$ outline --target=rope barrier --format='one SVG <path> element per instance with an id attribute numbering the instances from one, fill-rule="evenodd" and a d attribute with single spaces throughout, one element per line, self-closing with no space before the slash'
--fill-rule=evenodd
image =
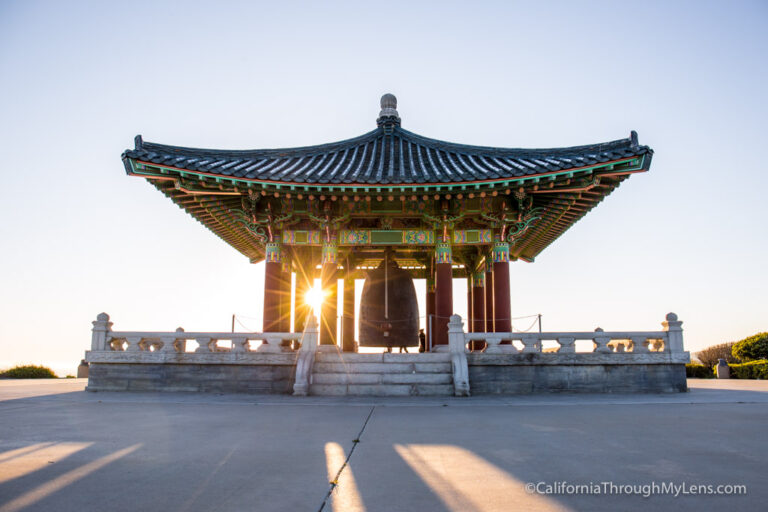
<path id="1" fill-rule="evenodd" d="M 531 315 L 516 317 L 511 317 L 510 320 L 522 319 L 536 317 L 538 318 L 539 315 L 538 314 L 535 314 Z"/>
<path id="2" fill-rule="evenodd" d="M 244 324 L 239 320 L 238 315 L 235 315 L 235 320 L 238 324 L 249 332 L 260 332 L 257 330 L 252 329 Z"/>
<path id="3" fill-rule="evenodd" d="M 527 329 L 523 330 L 517 329 L 517 332 L 527 333 L 528 332 L 538 323 L 538 318 L 536 318 L 533 322 Z M 514 324 L 512 327 L 512 331 L 514 332 L 515 331 Z"/>

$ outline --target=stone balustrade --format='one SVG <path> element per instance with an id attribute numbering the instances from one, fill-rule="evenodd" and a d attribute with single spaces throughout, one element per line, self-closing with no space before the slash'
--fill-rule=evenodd
<path id="1" fill-rule="evenodd" d="M 682 323 L 674 313 L 668 313 L 660 331 L 605 331 L 599 328 L 592 332 L 542 332 L 526 333 L 504 332 L 465 332 L 461 317 L 457 315 L 452 316 L 448 325 L 449 345 L 438 350 L 451 352 L 454 384 L 457 396 L 469 396 L 471 383 L 473 393 L 488 394 L 518 393 L 544 391 L 586 391 L 609 392 L 614 391 L 641 392 L 686 391 L 684 363 L 690 362 L 689 354 L 683 349 Z M 581 340 L 592 341 L 592 351 L 577 353 L 576 342 Z M 555 350 L 542 348 L 545 341 L 556 341 Z M 477 350 L 478 342 L 484 342 L 482 350 Z"/>
<path id="2" fill-rule="evenodd" d="M 170 332 L 142 331 L 117 331 L 112 329 L 112 323 L 106 313 L 101 313 L 93 323 L 91 350 L 87 351 L 85 359 L 89 365 L 89 391 L 174 391 L 288 393 L 294 386 L 294 376 L 298 377 L 297 364 L 311 371 L 311 363 L 307 364 L 305 353 L 313 355 L 317 342 L 317 333 L 209 332 L 187 332 L 180 328 Z M 195 348 L 187 345 L 193 341 L 197 343 Z"/>
<path id="3" fill-rule="evenodd" d="M 532 332 L 528 333 L 512 332 L 497 332 L 489 333 L 481 332 L 463 333 L 465 350 L 469 350 L 467 346 L 471 341 L 480 341 L 486 343 L 481 353 L 490 354 L 542 353 L 551 354 L 572 354 L 577 353 L 575 344 L 576 340 L 588 340 L 592 342 L 592 350 L 584 353 L 608 354 L 615 353 L 644 354 L 659 352 L 670 354 L 683 354 L 682 323 L 674 313 L 669 313 L 662 324 L 663 331 L 605 331 L 599 327 L 592 332 Z M 555 341 L 559 347 L 553 351 L 542 350 L 543 341 Z M 523 350 L 518 349 L 512 342 L 519 341 Z M 502 344 L 503 340 L 511 343 Z"/>
<path id="4" fill-rule="evenodd" d="M 197 342 L 196 354 L 221 352 L 244 353 L 252 352 L 251 341 L 263 341 L 255 351 L 266 353 L 280 353 L 293 350 L 284 341 L 300 341 L 303 333 L 273 333 L 197 332 L 186 332 L 181 327 L 172 332 L 136 331 L 113 331 L 107 313 L 101 313 L 93 323 L 91 352 L 110 351 L 134 353 L 138 352 L 159 354 L 186 353 L 186 345 L 189 340 Z M 218 346 L 218 341 L 231 341 L 231 347 Z"/>
<path id="5" fill-rule="evenodd" d="M 454 394 L 459 397 L 474 394 L 511 394 L 546 391 L 603 392 L 665 392 L 686 390 L 685 365 L 691 359 L 683 347 L 682 324 L 674 313 L 668 313 L 660 331 L 611 331 L 524 333 L 506 332 L 465 332 L 461 316 L 452 315 L 448 324 L 448 344 L 435 347 L 434 352 L 450 352 Z M 91 350 L 86 353 L 86 360 L 90 365 L 88 390 L 124 390 L 255 392 L 308 394 L 313 384 L 313 368 L 317 353 L 328 347 L 318 347 L 318 326 L 313 314 L 308 317 L 304 333 L 187 332 L 180 328 L 170 332 L 138 331 L 114 331 L 108 315 L 102 312 L 93 323 Z M 577 341 L 591 341 L 592 351 L 577 352 Z M 188 351 L 187 343 L 191 341 L 197 342 L 196 350 Z M 219 346 L 218 341 L 228 341 L 227 346 Z M 357 354 L 364 359 L 374 354 Z M 263 341 L 258 347 L 252 342 Z"/>

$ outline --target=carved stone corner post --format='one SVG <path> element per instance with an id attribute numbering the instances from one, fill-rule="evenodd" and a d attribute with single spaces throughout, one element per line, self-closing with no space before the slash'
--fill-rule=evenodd
<path id="1" fill-rule="evenodd" d="M 318 337 L 319 335 L 317 321 L 314 315 L 308 315 L 306 325 L 301 340 L 301 345 L 298 353 L 293 396 L 306 396 L 309 392 L 312 379 L 312 372 L 315 355 L 318 347 Z"/>
<path id="2" fill-rule="evenodd" d="M 466 354 L 465 339 L 462 318 L 458 315 L 451 315 L 449 323 L 447 324 L 448 334 L 449 348 L 451 356 L 454 387 L 454 395 L 461 397 L 470 396 L 470 391 L 468 371 L 468 364 Z"/>
<path id="3" fill-rule="evenodd" d="M 668 332 L 668 346 L 667 350 L 671 353 L 684 353 L 682 321 L 678 321 L 678 316 L 674 313 L 671 312 L 666 315 L 666 319 L 662 323 L 663 329 Z"/>
<path id="4" fill-rule="evenodd" d="M 107 350 L 107 335 L 113 325 L 108 314 L 103 312 L 97 315 L 97 319 L 93 321 L 91 351 L 100 351 Z"/>

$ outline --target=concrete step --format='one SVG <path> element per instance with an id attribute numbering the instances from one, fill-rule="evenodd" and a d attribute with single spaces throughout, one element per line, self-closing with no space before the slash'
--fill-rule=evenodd
<path id="1" fill-rule="evenodd" d="M 377 363 L 365 362 L 324 362 L 316 361 L 313 367 L 313 373 L 317 374 L 324 373 L 386 373 L 390 374 L 399 373 L 448 373 L 452 371 L 450 362 L 399 363 L 389 362 L 381 362 Z"/>
<path id="2" fill-rule="evenodd" d="M 394 353 L 352 353 L 330 352 L 318 352 L 316 356 L 316 362 L 322 362 L 335 363 L 339 362 L 350 363 L 382 363 L 386 362 L 397 363 L 443 363 L 450 362 L 451 358 L 450 353 L 410 353 L 406 354 Z"/>
<path id="3" fill-rule="evenodd" d="M 452 384 L 452 375 L 447 373 L 350 373 L 346 374 L 342 373 L 313 373 L 313 383 L 322 385 L 331 384 L 431 384 Z"/>
<path id="4" fill-rule="evenodd" d="M 347 385 L 339 384 L 312 384 L 310 388 L 310 394 L 321 396 L 453 396 L 454 389 L 452 384 L 413 384 L 409 385 L 399 384 L 351 384 Z"/>

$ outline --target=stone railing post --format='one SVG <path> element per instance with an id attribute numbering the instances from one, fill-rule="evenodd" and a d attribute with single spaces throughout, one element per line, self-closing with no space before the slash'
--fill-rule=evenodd
<path id="1" fill-rule="evenodd" d="M 683 322 L 678 320 L 677 314 L 671 312 L 666 315 L 666 320 L 662 324 L 664 330 L 668 332 L 667 339 L 667 345 L 664 350 L 673 353 L 680 353 L 684 352 L 682 328 L 681 326 Z"/>
<path id="2" fill-rule="evenodd" d="M 107 334 L 111 329 L 112 323 L 108 314 L 102 312 L 97 315 L 97 319 L 93 322 L 91 351 L 100 351 L 107 350 Z"/>
<path id="3" fill-rule="evenodd" d="M 470 395 L 468 368 L 463 323 L 459 315 L 451 315 L 448 325 L 448 334 L 449 350 L 451 354 L 454 388 L 454 392 L 455 396 L 465 397 Z"/>
<path id="4" fill-rule="evenodd" d="M 308 395 L 312 379 L 312 370 L 316 352 L 318 347 L 319 333 L 317 321 L 314 314 L 309 314 L 304 329 L 301 340 L 301 345 L 298 354 L 295 377 L 294 389 L 293 396 L 304 396 Z"/>

